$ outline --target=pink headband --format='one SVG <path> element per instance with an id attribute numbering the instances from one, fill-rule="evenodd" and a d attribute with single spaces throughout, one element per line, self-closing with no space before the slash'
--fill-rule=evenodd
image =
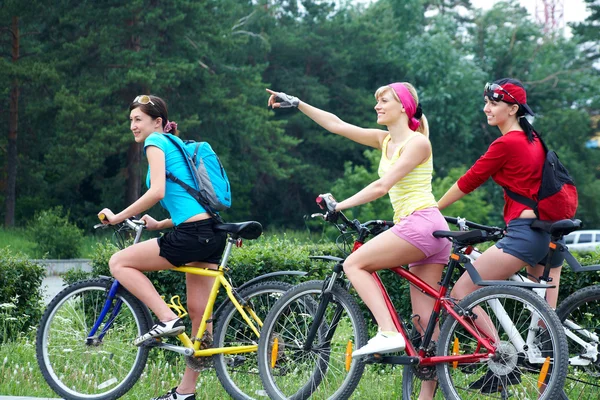
<path id="1" fill-rule="evenodd" d="M 392 88 L 398 96 L 402 104 L 406 111 L 407 115 L 409 119 L 409 128 L 414 131 L 416 131 L 420 125 L 419 120 L 414 117 L 417 107 L 414 99 L 407 87 L 401 83 L 398 82 L 387 85 Z"/>
<path id="2" fill-rule="evenodd" d="M 167 119 L 167 123 L 166 123 L 164 128 L 163 129 L 164 132 L 167 133 L 171 131 L 173 131 L 173 133 L 175 133 L 177 129 L 177 123 L 173 121 L 168 121 Z"/>

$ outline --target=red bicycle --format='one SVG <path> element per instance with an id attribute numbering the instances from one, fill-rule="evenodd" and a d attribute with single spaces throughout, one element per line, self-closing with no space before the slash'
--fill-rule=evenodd
<path id="1" fill-rule="evenodd" d="M 411 273 L 407 267 L 396 267 L 392 271 L 434 299 L 435 305 L 422 336 L 416 334 L 398 314 L 379 276 L 374 273 L 396 327 L 408 342 L 404 354 L 387 355 L 373 355 L 363 359 L 351 359 L 352 350 L 366 344 L 368 336 L 362 311 L 350 292 L 352 284 L 344 277 L 342 257 L 318 256 L 311 258 L 335 262 L 331 275 L 323 281 L 309 281 L 293 287 L 276 302 L 268 314 L 261 331 L 258 353 L 259 372 L 265 389 L 271 399 L 305 399 L 313 396 L 326 399 L 346 399 L 354 392 L 367 363 L 378 363 L 404 365 L 403 398 L 418 398 L 420 380 L 436 379 L 445 399 L 463 399 L 473 397 L 552 399 L 557 398 L 565 381 L 568 357 L 565 334 L 556 315 L 545 301 L 529 289 L 550 286 L 533 283 L 482 280 L 464 252 L 470 246 L 502 237 L 502 228 L 471 224 L 472 230 L 466 232 L 454 231 L 435 231 L 434 236 L 447 238 L 452 241 L 453 251 L 439 287 L 435 289 Z M 350 221 L 339 211 L 319 215 L 336 226 L 344 237 L 351 233 L 356 236 L 352 252 L 358 249 L 366 240 L 393 225 L 390 221 L 377 220 L 361 223 L 357 220 Z M 454 271 L 461 267 L 467 271 L 475 283 L 483 287 L 459 301 L 448 296 Z M 434 330 L 439 321 L 443 321 L 437 343 L 432 340 Z M 489 377 L 495 378 L 496 385 L 491 388 L 481 383 Z"/>

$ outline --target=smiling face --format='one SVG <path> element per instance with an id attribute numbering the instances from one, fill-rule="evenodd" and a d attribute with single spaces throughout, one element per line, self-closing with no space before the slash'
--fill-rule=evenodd
<path id="1" fill-rule="evenodd" d="M 511 125 L 517 120 L 516 115 L 519 107 L 515 104 L 509 104 L 502 101 L 494 101 L 485 96 L 484 99 L 485 104 L 483 111 L 486 115 L 488 124 L 492 126 L 498 126 L 502 131 L 502 127 Z"/>
<path id="2" fill-rule="evenodd" d="M 162 118 L 160 117 L 154 119 L 150 116 L 142 111 L 140 107 L 138 107 L 131 110 L 130 115 L 130 128 L 132 132 L 137 143 L 143 143 L 150 134 L 154 132 L 162 132 Z"/>
<path id="3" fill-rule="evenodd" d="M 377 103 L 374 108 L 377 113 L 377 123 L 381 125 L 389 125 L 394 123 L 398 121 L 400 117 L 404 110 L 402 105 L 395 97 L 391 89 L 388 89 L 381 93 L 377 98 Z"/>

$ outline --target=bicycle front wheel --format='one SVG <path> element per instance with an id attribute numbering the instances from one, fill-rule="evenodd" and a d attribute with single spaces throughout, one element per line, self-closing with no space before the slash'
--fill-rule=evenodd
<path id="1" fill-rule="evenodd" d="M 305 399 L 313 395 L 321 399 L 348 399 L 361 379 L 365 363 L 351 358 L 352 351 L 367 343 L 367 334 L 364 319 L 354 298 L 344 289 L 336 285 L 329 294 L 323 294 L 324 281 L 310 281 L 296 286 L 285 294 L 273 307 L 264 323 L 259 344 L 258 359 L 260 375 L 265 389 L 271 399 Z M 310 335 L 314 336 L 311 341 L 306 340 Z"/>
<path id="2" fill-rule="evenodd" d="M 94 336 L 89 338 L 90 332 L 100 315 L 113 281 L 106 279 L 94 279 L 74 283 L 63 290 L 51 301 L 42 318 L 37 335 L 36 346 L 37 360 L 43 376 L 51 388 L 58 394 L 66 399 L 81 400 L 103 400 L 119 398 L 133 386 L 140 376 L 146 364 L 149 349 L 145 347 L 137 347 L 132 344 L 134 339 L 150 329 L 150 314 L 141 302 L 121 286 L 118 290 L 111 308 Z M 116 307 L 117 311 L 110 323 L 111 313 Z M 103 328 L 109 326 L 105 333 L 101 335 Z"/>
<path id="3" fill-rule="evenodd" d="M 563 399 L 597 399 L 600 388 L 600 356 L 598 352 L 600 348 L 600 286 L 590 286 L 578 290 L 566 298 L 558 307 L 557 314 L 566 330 L 569 353 L 569 364 L 566 382 L 564 388 Z"/>
<path id="4" fill-rule="evenodd" d="M 470 321 L 469 326 L 476 330 L 497 338 L 494 344 L 496 351 L 493 357 L 473 363 L 446 363 L 437 365 L 437 375 L 440 386 L 446 399 L 479 399 L 486 396 L 495 398 L 542 399 L 554 399 L 558 397 L 565 381 L 567 362 L 566 338 L 558 317 L 544 300 L 533 292 L 515 287 L 492 286 L 479 289 L 463 299 L 454 310 L 463 315 Z M 471 334 L 451 316 L 447 316 L 440 333 L 438 348 L 438 356 L 460 355 L 481 353 L 483 348 Z"/>
<path id="5" fill-rule="evenodd" d="M 213 359 L 217 377 L 228 394 L 235 399 L 251 399 L 261 397 L 264 391 L 258 373 L 257 355 L 255 351 L 236 354 L 214 354 Z M 216 317 L 216 322 L 214 338 L 214 347 L 228 347 L 257 345 L 259 339 L 230 301 Z M 240 292 L 240 297 L 246 301 L 250 307 L 261 321 L 265 319 L 268 312 L 274 304 L 292 285 L 284 282 L 274 281 L 253 284 Z M 256 321 L 253 321 L 257 329 L 261 328 Z"/>

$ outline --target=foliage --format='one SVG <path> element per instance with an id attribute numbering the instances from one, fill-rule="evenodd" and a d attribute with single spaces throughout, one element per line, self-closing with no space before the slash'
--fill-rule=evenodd
<path id="1" fill-rule="evenodd" d="M 577 290 L 588 286 L 600 284 L 600 272 L 575 273 L 565 264 L 562 269 L 561 274 L 559 292 L 559 303 Z M 588 253 L 574 253 L 575 258 L 584 266 L 589 265 L 600 265 L 600 251 Z"/>
<path id="2" fill-rule="evenodd" d="M 23 2 L 8 0 L 0 10 L 0 52 L 11 54 L 11 18 L 19 15 L 20 59 L 0 58 L 0 126 L 10 126 L 10 87 L 19 84 L 18 159 L 9 160 L 6 151 L 0 152 L 0 182 L 18 161 L 15 221 L 24 227 L 34 213 L 62 204 L 79 227 L 91 226 L 97 212 L 105 206 L 119 212 L 142 194 L 147 166 L 141 147 L 134 145 L 128 130 L 127 104 L 139 93 L 154 93 L 165 98 L 184 138 L 210 141 L 227 169 L 232 185 L 234 206 L 224 215 L 227 221 L 258 219 L 265 227 L 298 228 L 304 225 L 302 216 L 314 213 L 314 195 L 330 191 L 341 200 L 376 176 L 376 153 L 340 136 L 328 133 L 296 109 L 268 111 L 264 87 L 287 92 L 356 126 L 376 128 L 373 93 L 379 87 L 393 81 L 410 81 L 415 85 L 428 120 L 434 157 L 436 197 L 458 176 L 453 171 L 466 171 L 499 135 L 498 129 L 488 126 L 481 110 L 481 92 L 484 82 L 508 76 L 522 79 L 528 91 L 528 101 L 537 115 L 534 124 L 574 176 L 580 191 L 579 217 L 589 226 L 599 225 L 600 169 L 596 149 L 585 149 L 585 142 L 594 132 L 592 120 L 600 114 L 600 77 L 593 63 L 598 57 L 597 31 L 598 9 L 594 0 L 586 0 L 592 15 L 574 28 L 574 37 L 547 36 L 516 3 L 502 2 L 486 11 L 474 8 L 468 0 L 378 0 L 368 4 L 322 0 L 239 1 L 235 0 L 176 0 L 158 5 L 148 0 L 94 3 L 57 0 L 49 8 L 37 3 L 23 7 Z M 491 184 L 473 193 L 452 213 L 471 213 L 480 222 L 501 222 L 502 191 Z M 386 218 L 391 214 L 385 199 L 350 211 L 353 216 Z M 160 218 L 168 216 L 158 204 L 149 211 Z M 6 150 L 9 138 L 0 136 L 0 148 Z M 7 200 L 7 184 L 0 192 L 0 200 Z"/>
<path id="3" fill-rule="evenodd" d="M 0 251 L 0 287 L 0 343 L 15 339 L 23 332 L 27 332 L 29 328 L 37 324 L 42 315 L 43 303 L 40 289 L 45 273 L 45 267 L 28 261 L 25 255 L 13 251 L 8 247 L 2 247 Z"/>
<path id="4" fill-rule="evenodd" d="M 63 214 L 62 206 L 58 206 L 50 209 L 37 212 L 32 220 L 29 224 L 28 229 L 36 245 L 36 251 L 38 255 L 46 256 L 50 258 L 63 259 L 78 258 L 80 249 L 83 238 L 83 233 L 77 226 L 69 221 L 70 213 Z"/>

